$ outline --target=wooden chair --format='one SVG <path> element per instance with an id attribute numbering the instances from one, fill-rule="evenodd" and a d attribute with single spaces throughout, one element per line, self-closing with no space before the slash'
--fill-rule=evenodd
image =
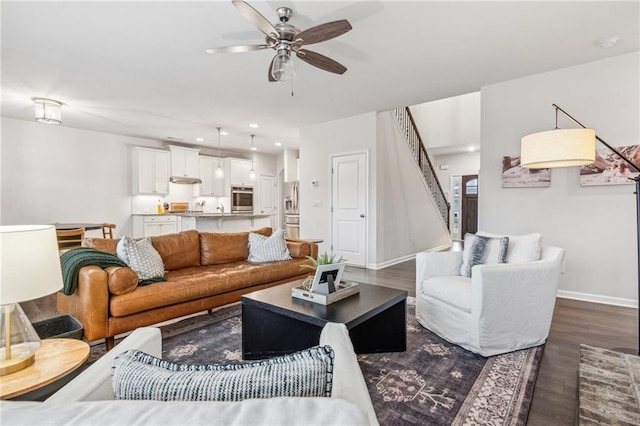
<path id="1" fill-rule="evenodd" d="M 58 242 L 59 251 L 61 252 L 80 247 L 85 233 L 85 228 L 74 228 L 76 229 L 64 230 L 56 230 Z"/>
<path id="2" fill-rule="evenodd" d="M 108 238 L 113 239 L 113 231 L 116 227 L 116 225 L 111 223 L 104 223 L 102 227 L 103 238 Z"/>

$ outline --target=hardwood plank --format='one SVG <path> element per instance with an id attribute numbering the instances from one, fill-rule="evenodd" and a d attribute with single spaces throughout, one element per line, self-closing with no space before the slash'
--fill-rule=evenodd
<path id="1" fill-rule="evenodd" d="M 558 425 L 574 425 L 577 403 L 577 382 L 579 362 L 579 347 L 581 343 L 610 349 L 622 347 L 637 348 L 638 337 L 637 322 L 638 309 L 557 298 L 555 309 L 549 337 L 546 344 L 539 371 L 527 424 L 535 426 Z M 347 279 L 396 288 L 408 291 L 410 296 L 415 296 L 415 260 L 411 260 L 379 270 L 347 267 L 343 277 Z M 55 294 L 44 298 L 22 304 L 24 311 L 33 322 L 56 316 Z"/>

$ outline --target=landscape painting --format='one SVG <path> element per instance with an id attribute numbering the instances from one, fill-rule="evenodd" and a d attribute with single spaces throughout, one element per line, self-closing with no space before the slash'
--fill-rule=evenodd
<path id="1" fill-rule="evenodd" d="M 503 156 L 502 167 L 502 188 L 545 187 L 550 187 L 551 183 L 551 174 L 550 169 L 528 169 L 520 167 L 520 156 Z"/>
<path id="2" fill-rule="evenodd" d="M 580 186 L 610 185 L 632 184 L 635 182 L 629 179 L 638 175 L 638 172 L 633 171 L 628 163 L 623 160 L 616 154 L 605 146 L 599 145 L 596 149 L 596 160 L 592 164 L 580 167 Z M 633 164 L 640 165 L 640 145 L 616 147 L 616 149 L 632 162 Z"/>

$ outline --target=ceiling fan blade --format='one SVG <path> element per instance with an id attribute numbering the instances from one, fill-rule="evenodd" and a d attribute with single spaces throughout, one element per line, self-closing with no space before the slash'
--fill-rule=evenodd
<path id="1" fill-rule="evenodd" d="M 268 78 L 269 82 L 276 82 L 275 78 L 273 77 L 272 72 L 273 64 L 276 58 L 276 56 L 274 56 L 268 68 Z"/>
<path id="2" fill-rule="evenodd" d="M 204 50 L 208 53 L 242 53 L 269 48 L 269 45 L 240 45 L 238 46 L 231 46 L 215 48 L 211 48 Z"/>
<path id="3" fill-rule="evenodd" d="M 341 64 L 321 54 L 311 51 L 305 49 L 301 49 L 296 52 L 298 57 L 302 60 L 308 63 L 313 66 L 317 67 L 326 71 L 338 74 L 342 74 L 348 70 Z"/>
<path id="4" fill-rule="evenodd" d="M 339 20 L 318 25 L 303 31 L 295 37 L 303 40 L 305 45 L 318 43 L 335 38 L 351 30 L 352 28 L 351 24 L 346 20 Z"/>
<path id="5" fill-rule="evenodd" d="M 244 17 L 267 36 L 274 35 L 278 38 L 279 34 L 273 25 L 256 10 L 246 2 L 241 0 L 233 0 L 232 3 L 240 12 Z"/>

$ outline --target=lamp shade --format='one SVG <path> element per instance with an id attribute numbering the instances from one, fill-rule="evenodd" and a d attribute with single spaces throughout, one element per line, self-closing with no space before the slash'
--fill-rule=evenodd
<path id="1" fill-rule="evenodd" d="M 63 285 L 60 261 L 55 227 L 47 225 L 22 225 L 18 226 L 0 226 L 0 305 L 22 302 L 46 296 L 60 290 Z"/>
<path id="2" fill-rule="evenodd" d="M 521 168 L 547 168 L 580 166 L 593 163 L 595 159 L 595 131 L 590 129 L 557 129 L 524 136 L 521 140 Z"/>

